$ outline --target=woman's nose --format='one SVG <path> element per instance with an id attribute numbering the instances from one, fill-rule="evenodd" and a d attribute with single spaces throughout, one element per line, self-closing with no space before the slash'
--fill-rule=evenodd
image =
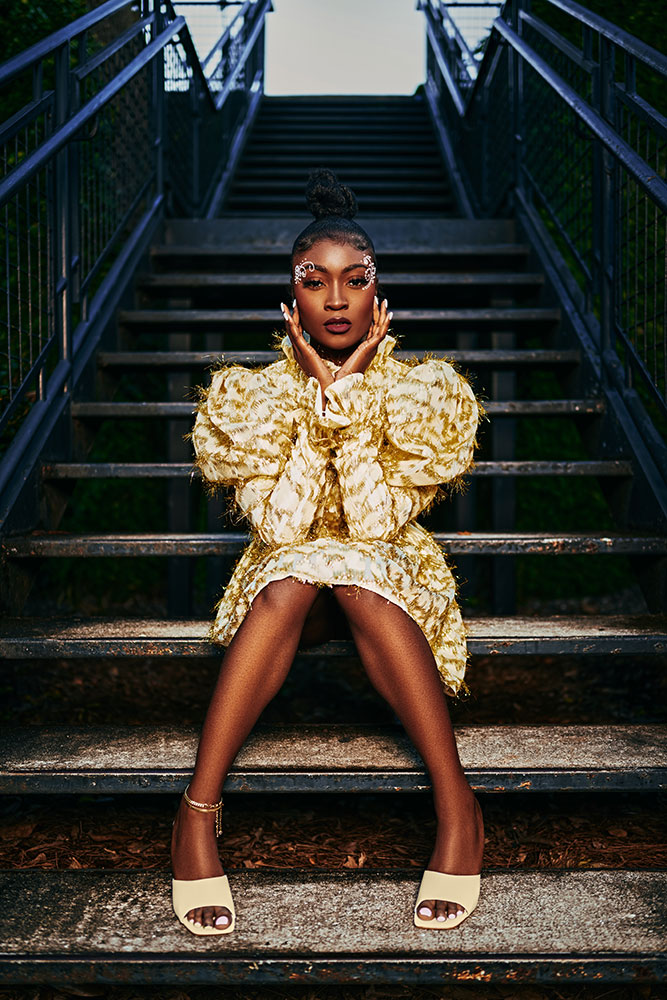
<path id="1" fill-rule="evenodd" d="M 333 282 L 329 287 L 329 293 L 324 307 L 333 310 L 338 310 L 347 308 L 347 297 L 346 297 L 343 285 L 336 282 Z"/>

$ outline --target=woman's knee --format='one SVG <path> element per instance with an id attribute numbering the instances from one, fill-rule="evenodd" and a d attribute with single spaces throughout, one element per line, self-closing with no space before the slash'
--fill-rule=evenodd
<path id="1" fill-rule="evenodd" d="M 317 597 L 318 588 L 315 584 L 305 583 L 291 577 L 288 577 L 272 581 L 265 585 L 253 600 L 252 605 L 282 618 L 288 615 L 305 618 Z"/>
<path id="2" fill-rule="evenodd" d="M 381 615 L 388 603 L 386 598 L 374 592 L 356 585 L 336 585 L 332 587 L 334 598 L 350 623 L 359 620 L 366 620 L 370 617 Z"/>

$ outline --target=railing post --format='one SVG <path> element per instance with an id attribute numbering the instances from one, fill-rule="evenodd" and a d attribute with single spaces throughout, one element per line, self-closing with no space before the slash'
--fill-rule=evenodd
<path id="1" fill-rule="evenodd" d="M 614 293 L 615 285 L 615 194 L 616 190 L 615 177 L 616 166 L 611 152 L 605 146 L 600 159 L 601 216 L 600 243 L 600 356 L 602 385 L 608 384 L 607 363 L 612 351 L 615 355 L 615 337 L 614 333 L 615 313 Z M 615 126 L 614 91 L 614 65 L 615 51 L 612 41 L 600 36 L 600 86 L 599 90 L 600 104 L 599 110 L 603 118 Z"/>
<path id="2" fill-rule="evenodd" d="M 152 67 L 153 120 L 155 157 L 156 195 L 164 195 L 164 171 L 165 109 L 164 86 L 165 77 L 164 68 L 165 52 L 161 51 L 153 58 Z M 154 18 L 153 39 L 161 33 L 165 24 L 165 18 L 161 8 L 160 0 L 154 0 Z M 144 0 L 145 5 L 150 0 Z"/>
<path id="3" fill-rule="evenodd" d="M 54 287 L 55 295 L 54 324 L 60 359 L 71 365 L 72 356 L 71 301 L 70 247 L 70 211 L 69 144 L 65 144 L 55 157 L 52 192 L 53 202 Z M 70 82 L 69 78 L 70 46 L 67 41 L 55 53 L 55 131 L 68 120 L 70 108 Z M 68 393 L 71 388 L 69 377 L 62 391 Z"/>
<path id="4" fill-rule="evenodd" d="M 523 173 L 522 169 L 523 149 L 523 95 L 524 67 L 520 56 L 511 46 L 509 52 L 509 87 L 511 104 L 513 148 L 513 188 L 515 192 L 523 192 Z M 530 0 L 511 0 L 511 15 L 513 28 L 519 35 L 523 35 L 523 23 L 520 16 L 521 10 L 530 10 Z"/>

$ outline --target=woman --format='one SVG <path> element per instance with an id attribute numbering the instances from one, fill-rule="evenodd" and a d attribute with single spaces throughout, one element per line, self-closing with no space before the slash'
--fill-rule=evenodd
<path id="1" fill-rule="evenodd" d="M 199 467 L 206 481 L 234 486 L 236 504 L 253 526 L 253 538 L 238 562 L 218 608 L 210 636 L 228 648 L 204 724 L 194 773 L 174 822 L 172 845 L 174 910 L 183 924 L 195 934 L 229 933 L 236 917 L 229 885 L 220 865 L 215 834 L 220 832 L 221 791 L 228 770 L 260 714 L 284 682 L 298 647 L 330 637 L 343 614 L 370 680 L 398 716 L 423 759 L 432 780 L 438 826 L 436 843 L 415 904 L 414 923 L 421 927 L 454 927 L 470 914 L 478 901 L 483 845 L 483 817 L 460 764 L 445 698 L 462 686 L 467 657 L 464 626 L 455 599 L 455 581 L 435 540 L 413 519 L 434 501 L 443 484 L 461 486 L 461 476 L 471 465 L 481 410 L 468 383 L 444 360 L 405 364 L 390 356 L 397 341 L 387 333 L 392 315 L 378 300 L 375 254 L 371 239 L 353 220 L 357 200 L 328 170 L 311 174 L 306 199 L 316 219 L 296 238 L 292 258 L 293 307 L 282 306 L 288 334 L 280 344 L 285 358 L 257 372 L 231 365 L 217 371 L 199 407 L 192 436 Z"/>

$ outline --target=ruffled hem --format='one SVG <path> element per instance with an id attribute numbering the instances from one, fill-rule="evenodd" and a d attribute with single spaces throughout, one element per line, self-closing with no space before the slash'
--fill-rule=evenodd
<path id="1" fill-rule="evenodd" d="M 415 621 L 429 642 L 446 694 L 454 696 L 468 691 L 463 679 L 468 659 L 465 628 L 455 599 L 456 583 L 441 551 L 427 531 L 413 523 L 391 542 L 343 542 L 328 537 L 265 552 L 253 541 L 243 552 L 216 610 L 216 616 L 209 633 L 211 641 L 224 646 L 229 644 L 257 595 L 268 583 L 289 577 L 317 586 L 357 586 L 373 592 L 399 607 Z"/>

